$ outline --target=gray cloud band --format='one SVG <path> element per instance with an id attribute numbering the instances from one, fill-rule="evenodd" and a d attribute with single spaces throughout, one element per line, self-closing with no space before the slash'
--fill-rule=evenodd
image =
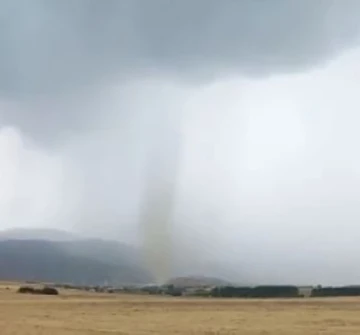
<path id="1" fill-rule="evenodd" d="M 236 73 L 251 75 L 264 75 L 281 71 L 294 71 L 315 65 L 356 44 L 359 36 L 360 20 L 360 2 L 356 0 L 280 0 L 274 1 L 234 0 L 179 0 L 175 1 L 159 0 L 109 0 L 105 1 L 87 0 L 32 0 L 0 0 L 0 94 L 3 98 L 27 101 L 85 89 L 89 86 L 96 87 L 130 78 L 152 74 L 190 80 L 206 80 Z M 22 115 L 13 112 L 11 116 L 3 115 L 4 120 L 21 124 Z M 68 113 L 62 111 L 62 118 L 76 119 L 73 111 Z M 44 113 L 41 108 L 34 108 L 31 114 Z"/>

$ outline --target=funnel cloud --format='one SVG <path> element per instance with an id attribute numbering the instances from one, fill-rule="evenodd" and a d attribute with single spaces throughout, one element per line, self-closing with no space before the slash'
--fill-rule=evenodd
<path id="1" fill-rule="evenodd" d="M 360 81 L 360 3 L 356 0 L 198 1 L 132 0 L 115 1 L 72 0 L 0 0 L 0 228 L 19 227 L 63 227 L 85 235 L 113 238 L 142 246 L 149 266 L 153 267 L 159 282 L 173 275 L 196 274 L 215 275 L 244 283 L 352 284 L 360 282 L 360 272 L 356 268 L 359 252 L 356 240 L 360 215 L 358 210 L 360 163 L 357 157 L 359 99 L 356 91 Z"/>

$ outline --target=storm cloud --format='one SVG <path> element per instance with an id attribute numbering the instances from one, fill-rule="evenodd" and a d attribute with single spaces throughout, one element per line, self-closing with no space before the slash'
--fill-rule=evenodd
<path id="1" fill-rule="evenodd" d="M 340 249 L 345 245 L 356 254 L 355 244 L 347 234 L 341 241 L 336 222 L 346 216 L 351 230 L 360 214 L 356 210 L 357 163 L 351 150 L 355 150 L 358 101 L 355 88 L 358 82 L 357 62 L 360 31 L 360 2 L 356 0 L 276 0 L 272 1 L 192 0 L 167 1 L 163 0 L 75 0 L 0 0 L 0 121 L 3 127 L 0 134 L 0 202 L 2 227 L 43 225 L 70 228 L 93 235 L 135 242 L 149 159 L 155 147 L 162 152 L 152 162 L 160 185 L 168 178 L 176 178 L 175 219 L 171 234 L 177 236 L 176 246 L 179 268 L 200 271 L 215 262 L 243 264 L 241 279 L 252 281 L 264 278 L 277 280 L 272 267 L 286 264 L 288 281 L 321 281 L 330 273 L 339 283 L 345 279 L 326 266 L 326 261 L 332 254 L 339 258 L 345 254 L 334 253 L 317 238 L 311 243 L 308 232 L 316 221 L 316 237 L 327 227 L 327 240 Z M 295 245 L 302 255 L 289 255 Z M 166 168 L 176 162 L 176 173 Z M 305 269 L 323 268 L 314 274 Z M 210 262 L 201 268 L 204 258 Z"/>
<path id="2" fill-rule="evenodd" d="M 73 99 L 74 91 L 88 95 L 91 90 L 98 90 L 105 85 L 122 81 L 131 81 L 146 76 L 169 77 L 178 80 L 185 80 L 189 83 L 202 82 L 225 76 L 235 76 L 240 74 L 264 76 L 276 73 L 300 71 L 321 64 L 356 44 L 359 39 L 359 2 L 355 0 L 306 0 L 302 1 L 290 0 L 263 1 L 201 0 L 168 1 L 164 0 L 109 0 L 105 1 L 83 0 L 74 1 L 36 0 L 30 2 L 23 0 L 1 0 L 0 5 L 0 94 L 7 99 L 32 102 L 31 116 L 25 113 L 12 111 L 11 115 L 5 115 L 5 121 L 14 122 L 26 130 L 40 133 L 33 119 L 50 127 L 52 135 L 57 128 L 81 126 L 88 114 L 81 106 L 75 111 L 68 107 L 58 111 L 56 107 L 48 108 L 41 107 L 47 99 Z"/>

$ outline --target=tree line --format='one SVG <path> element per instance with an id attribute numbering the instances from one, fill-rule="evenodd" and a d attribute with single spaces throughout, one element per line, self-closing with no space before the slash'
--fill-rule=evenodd
<path id="1" fill-rule="evenodd" d="M 288 298 L 303 297 L 304 295 L 300 293 L 299 287 L 288 285 L 266 286 L 244 287 L 227 286 L 214 288 L 209 292 L 209 296 L 214 297 L 220 297 L 227 298 L 225 297 L 254 298 Z M 360 286 L 327 287 L 319 286 L 311 289 L 310 297 L 321 297 L 360 296 Z"/>
<path id="2" fill-rule="evenodd" d="M 224 297 L 255 298 L 277 298 L 296 297 L 300 296 L 298 287 L 294 286 L 287 285 L 285 286 L 266 286 L 244 287 L 226 286 L 213 288 L 209 293 L 209 296 L 216 297 Z"/>
<path id="3" fill-rule="evenodd" d="M 182 295 L 203 297 L 226 298 L 297 298 L 304 297 L 303 291 L 298 286 L 288 285 L 271 285 L 249 286 L 218 286 L 211 289 L 201 288 L 203 289 L 192 290 L 189 293 L 189 289 L 173 286 L 175 285 L 167 285 L 163 286 L 153 286 L 143 287 L 140 291 L 149 294 L 161 295 L 182 296 Z M 360 296 L 360 286 L 325 287 L 317 286 L 316 287 L 310 288 L 306 296 L 315 297 Z"/>

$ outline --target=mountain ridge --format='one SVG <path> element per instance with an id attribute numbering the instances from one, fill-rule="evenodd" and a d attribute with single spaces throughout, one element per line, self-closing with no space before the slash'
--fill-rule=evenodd
<path id="1" fill-rule="evenodd" d="M 45 281 L 61 283 L 69 283 L 81 285 L 101 285 L 105 283 L 113 285 L 145 284 L 154 280 L 152 276 L 143 264 L 140 254 L 135 248 L 119 242 L 96 239 L 86 239 L 65 231 L 46 229 L 22 229 L 18 228 L 0 232 L 0 280 L 18 280 Z"/>
<path id="2" fill-rule="evenodd" d="M 138 247 L 117 241 L 93 237 L 83 237 L 74 233 L 63 230 L 47 228 L 15 228 L 0 231 L 0 280 L 40 281 L 55 282 L 59 284 L 92 285 L 102 285 L 107 284 L 116 286 L 133 285 L 146 285 L 154 282 L 154 278 L 144 262 L 143 255 Z M 177 267 L 168 282 L 180 286 L 204 286 L 223 285 L 234 281 L 227 277 L 233 277 L 224 264 L 208 262 L 203 262 L 192 267 L 184 261 L 176 261 Z M 196 273 L 203 275 L 194 275 Z"/>

